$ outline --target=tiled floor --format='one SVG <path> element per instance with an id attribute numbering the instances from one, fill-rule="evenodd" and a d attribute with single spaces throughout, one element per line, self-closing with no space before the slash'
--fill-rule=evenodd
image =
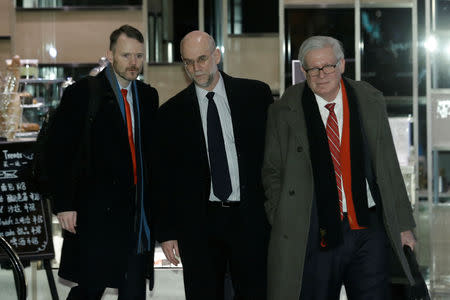
<path id="1" fill-rule="evenodd" d="M 450 299 L 450 205 L 446 204 L 441 204 L 433 206 L 425 205 L 420 205 L 419 211 L 416 211 L 416 220 L 418 224 L 418 237 L 419 241 L 418 256 L 419 264 L 425 267 L 424 273 L 432 295 L 432 299 Z"/>
<path id="2" fill-rule="evenodd" d="M 419 241 L 417 249 L 417 255 L 420 265 L 423 269 L 423 273 L 432 294 L 432 299 L 441 300 L 450 299 L 450 205 L 443 204 L 431 207 L 425 202 L 420 202 L 420 204 L 415 210 L 415 216 L 417 224 L 417 236 Z M 165 300 L 173 300 L 184 299 L 182 274 L 182 270 L 178 269 L 157 269 L 155 274 L 156 284 L 153 292 L 148 292 L 148 299 Z M 31 267 L 25 268 L 28 284 L 28 299 L 35 300 L 47 300 L 51 299 L 46 277 L 44 270 L 37 270 L 35 284 L 31 281 Z M 8 300 L 16 299 L 12 274 L 10 270 L 0 270 L 0 300 Z M 65 299 L 70 288 L 70 283 L 57 279 L 57 285 L 58 292 L 60 299 Z M 116 290 L 108 289 L 102 300 L 108 300 L 117 299 Z M 58 249 L 59 240 L 55 239 L 55 248 Z M 345 291 L 341 296 L 341 300 L 346 300 Z M 54 273 L 56 278 L 57 271 L 55 268 Z"/>
<path id="3" fill-rule="evenodd" d="M 180 300 L 185 299 L 184 294 L 182 278 L 182 270 L 157 270 L 155 275 L 156 277 L 156 285 L 153 292 L 147 291 L 147 299 L 164 300 Z M 36 298 L 33 298 L 33 284 L 30 282 L 31 274 L 30 268 L 26 268 L 26 275 L 28 282 L 28 299 L 45 300 L 51 300 L 51 295 L 44 270 L 38 270 L 36 280 Z M 14 288 L 14 285 L 11 273 L 3 270 L 0 273 L 0 300 L 15 300 L 17 299 Z M 57 278 L 57 270 L 54 270 L 54 272 L 58 293 L 60 300 L 65 300 L 72 284 Z M 117 299 L 117 291 L 113 289 L 107 289 L 102 299 L 103 300 L 113 300 Z"/>

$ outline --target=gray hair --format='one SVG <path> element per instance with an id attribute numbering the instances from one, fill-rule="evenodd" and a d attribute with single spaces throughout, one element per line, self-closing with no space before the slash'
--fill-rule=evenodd
<path id="1" fill-rule="evenodd" d="M 299 52 L 298 58 L 302 66 L 306 67 L 305 57 L 307 53 L 311 51 L 316 49 L 327 48 L 327 47 L 332 48 L 337 61 L 339 61 L 344 58 L 344 52 L 343 47 L 341 42 L 334 38 L 327 36 L 312 36 L 305 40 L 300 47 Z"/>

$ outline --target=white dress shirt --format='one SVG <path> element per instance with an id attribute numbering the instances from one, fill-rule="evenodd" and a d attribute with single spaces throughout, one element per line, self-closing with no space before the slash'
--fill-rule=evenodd
<path id="1" fill-rule="evenodd" d="M 217 107 L 224 139 L 224 143 L 230 175 L 232 188 L 232 192 L 227 200 L 230 201 L 240 201 L 240 192 L 239 169 L 233 129 L 233 126 L 230 109 L 222 76 L 219 80 L 212 92 L 214 92 L 214 100 Z M 196 93 L 199 105 L 207 151 L 208 159 L 209 162 L 209 159 L 207 129 L 207 118 L 208 100 L 206 96 L 209 91 L 195 85 Z M 209 201 L 220 201 L 214 194 L 213 187 L 211 182 Z"/>
<path id="2" fill-rule="evenodd" d="M 336 115 L 337 120 L 339 129 L 339 137 L 340 143 L 342 139 L 343 119 L 343 104 L 342 89 L 340 88 L 338 93 L 336 97 L 333 101 L 327 101 L 318 95 L 314 94 L 316 99 L 321 117 L 325 128 L 326 128 L 327 119 L 329 115 L 329 110 L 324 106 L 330 103 L 335 103 L 334 111 Z M 368 206 L 371 207 L 375 205 L 367 180 L 366 181 L 366 186 L 368 201 Z M 342 189 L 341 187 L 342 192 L 343 212 L 347 212 L 347 206 L 344 188 L 343 187 L 343 179 L 341 175 L 341 181 Z"/>

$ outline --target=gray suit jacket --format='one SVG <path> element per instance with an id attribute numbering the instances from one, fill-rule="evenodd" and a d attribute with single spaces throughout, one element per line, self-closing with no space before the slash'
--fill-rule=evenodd
<path id="1" fill-rule="evenodd" d="M 310 224 L 310 219 L 314 189 L 313 175 L 308 140 L 301 99 L 305 83 L 289 87 L 280 100 L 270 106 L 269 110 L 264 161 L 262 175 L 267 200 L 265 206 L 269 221 L 272 226 L 268 258 L 268 300 L 287 299 L 298 299 L 300 294 L 304 262 Z M 386 231 L 392 246 L 409 281 L 414 283 L 401 246 L 400 232 L 410 230 L 415 227 L 412 211 L 398 162 L 387 117 L 384 98 L 380 92 L 367 83 L 346 79 L 355 92 L 361 119 L 367 139 L 374 171 L 380 191 L 383 210 L 382 214 Z"/>

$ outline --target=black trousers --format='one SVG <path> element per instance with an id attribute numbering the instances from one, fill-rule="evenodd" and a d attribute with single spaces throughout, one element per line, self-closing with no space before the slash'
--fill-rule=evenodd
<path id="1" fill-rule="evenodd" d="M 341 224 L 345 242 L 336 248 L 324 251 L 320 249 L 317 216 L 317 212 L 311 219 L 310 233 L 305 260 L 300 300 L 338 300 L 343 283 L 349 300 L 371 300 L 390 299 L 389 274 L 389 261 L 390 245 L 383 224 L 373 207 L 370 213 L 370 228 L 359 230 L 351 230 L 346 216 Z"/>
<path id="2" fill-rule="evenodd" d="M 178 240 L 182 259 L 185 290 L 187 300 L 198 300 L 202 299 L 215 300 L 224 300 L 224 282 L 228 265 L 234 292 L 234 299 L 257 300 L 265 300 L 267 283 L 266 274 L 267 244 L 267 232 L 263 230 L 264 224 L 260 224 L 260 232 L 253 232 L 253 235 L 249 235 L 246 217 L 241 212 L 238 207 L 227 208 L 208 206 L 208 221 L 207 237 L 199 238 L 195 245 L 190 241 Z"/>
<path id="3" fill-rule="evenodd" d="M 145 274 L 146 266 L 149 258 L 147 254 L 141 254 L 137 255 L 133 252 L 131 252 L 128 257 L 128 269 L 118 289 L 118 300 L 145 300 L 146 294 L 146 283 Z M 107 287 L 100 287 L 96 288 L 81 286 L 79 285 L 72 288 L 69 293 L 67 300 L 100 300 L 106 288 Z"/>

